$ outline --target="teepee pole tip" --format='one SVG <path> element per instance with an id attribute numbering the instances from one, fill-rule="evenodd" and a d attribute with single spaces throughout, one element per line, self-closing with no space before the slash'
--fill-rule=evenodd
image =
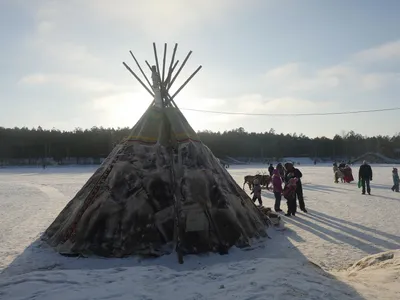
<path id="1" fill-rule="evenodd" d="M 135 62 L 139 69 L 146 81 L 149 86 L 153 91 L 154 93 L 154 91 L 150 82 L 140 65 L 136 58 L 132 52 L 133 51 L 129 51 Z"/>
<path id="2" fill-rule="evenodd" d="M 201 64 L 189 77 L 178 89 L 171 97 L 173 99 L 177 96 L 180 91 L 190 82 L 195 75 L 199 72 L 202 67 Z"/>
<path id="3" fill-rule="evenodd" d="M 143 82 L 132 70 L 124 61 L 123 64 L 125 67 L 135 78 L 146 90 L 150 95 L 154 97 L 154 94 L 152 92 Z"/>
<path id="4" fill-rule="evenodd" d="M 167 47 L 167 43 L 164 43 L 164 52 L 163 56 L 162 71 L 162 77 L 161 82 L 164 82 L 165 76 L 165 67 L 166 61 Z"/>

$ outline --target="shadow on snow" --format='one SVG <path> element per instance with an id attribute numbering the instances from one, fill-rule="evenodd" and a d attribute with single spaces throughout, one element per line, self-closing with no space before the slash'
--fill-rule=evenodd
<path id="1" fill-rule="evenodd" d="M 236 270 L 236 276 L 241 276 L 244 281 L 254 272 L 265 272 L 265 274 L 275 274 L 278 268 L 280 272 L 288 276 L 296 278 L 293 283 L 291 278 L 284 285 L 289 290 L 297 290 L 302 297 L 291 297 L 295 299 L 303 299 L 304 295 L 313 296 L 308 294 L 312 290 L 320 293 L 320 297 L 326 299 L 351 299 L 360 300 L 364 299 L 350 286 L 340 281 L 308 260 L 292 243 L 290 239 L 299 242 L 305 242 L 296 232 L 290 229 L 280 230 L 270 227 L 269 232 L 271 239 L 263 239 L 255 240 L 252 246 L 243 249 L 231 248 L 229 255 L 210 254 L 185 256 L 183 265 L 178 264 L 176 254 L 174 253 L 157 258 L 146 258 L 132 257 L 119 259 L 94 257 L 88 258 L 75 258 L 61 256 L 46 244 L 38 240 L 33 243 L 28 247 L 2 272 L 1 277 L 5 279 L 15 275 L 24 274 L 37 271 L 46 272 L 65 270 L 96 270 L 105 269 L 126 270 L 131 267 L 138 268 L 144 268 L 156 278 L 161 271 L 159 268 L 167 268 L 178 277 L 187 275 L 196 276 L 196 272 L 206 271 L 207 275 L 224 278 L 230 270 Z M 274 288 L 276 280 L 282 280 L 286 282 L 287 278 L 271 277 L 266 276 L 265 281 L 257 283 L 265 286 L 266 293 L 254 299 L 267 299 L 267 289 Z M 300 227 L 307 227 L 311 230 L 318 231 L 318 225 L 303 220 L 294 222 Z M 328 237 L 330 233 L 325 233 L 325 239 L 333 239 Z M 337 226 L 335 222 L 331 220 L 332 226 Z M 319 215 L 320 220 L 327 218 Z M 222 266 L 223 272 L 216 267 Z M 198 276 L 204 276 L 204 273 L 198 273 Z M 273 278 L 273 283 L 267 278 Z M 219 284 L 217 279 L 214 284 Z M 286 295 L 284 290 L 282 295 Z"/>

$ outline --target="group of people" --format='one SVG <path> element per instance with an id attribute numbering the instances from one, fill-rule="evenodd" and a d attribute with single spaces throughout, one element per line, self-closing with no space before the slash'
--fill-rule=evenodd
<path id="1" fill-rule="evenodd" d="M 355 180 L 352 174 L 352 170 L 349 164 L 345 164 L 344 162 L 340 163 L 338 167 L 337 162 L 333 163 L 333 169 L 335 180 L 334 182 L 337 183 L 339 182 L 339 177 L 342 181 L 343 182 L 350 183 Z"/>
<path id="2" fill-rule="evenodd" d="M 359 181 L 359 185 L 362 189 L 362 193 L 364 196 L 367 192 L 371 196 L 371 190 L 370 183 L 373 177 L 373 172 L 371 166 L 364 160 L 362 164 L 359 169 L 358 177 Z M 350 182 L 354 180 L 352 174 L 346 174 L 346 170 L 351 173 L 351 169 L 349 165 L 342 163 L 338 166 L 334 162 L 333 168 L 335 175 L 335 183 L 337 183 L 340 172 L 344 174 L 344 178 L 343 178 L 345 182 Z M 392 170 L 393 185 L 391 190 L 395 192 L 399 192 L 399 177 L 398 170 L 395 166 Z"/>
<path id="3" fill-rule="evenodd" d="M 287 212 L 284 216 L 295 216 L 297 209 L 297 199 L 301 210 L 307 214 L 303 194 L 302 181 L 301 183 L 302 174 L 300 170 L 294 167 L 293 162 L 288 162 L 283 165 L 279 162 L 275 168 L 271 163 L 268 170 L 272 179 L 272 186 L 275 199 L 274 209 L 277 213 L 282 212 L 281 205 L 282 195 L 287 201 Z M 367 193 L 371 196 L 371 188 L 370 183 L 373 177 L 372 167 L 364 160 L 358 171 L 359 186 L 362 190 L 363 195 Z M 351 182 L 354 180 L 350 166 L 346 164 L 338 164 L 334 163 L 334 172 L 336 168 L 338 169 L 347 170 L 348 174 L 345 174 L 343 178 L 345 182 Z M 262 206 L 261 191 L 261 186 L 257 179 L 255 180 L 252 192 L 253 196 L 253 202 L 258 201 L 260 206 Z M 394 167 L 392 171 L 393 183 L 391 190 L 395 192 L 399 192 L 399 186 L 400 182 L 399 178 L 398 169 Z M 335 171 L 335 183 L 338 179 Z"/>
<path id="4" fill-rule="evenodd" d="M 272 184 L 275 201 L 274 209 L 277 213 L 282 212 L 281 205 L 282 195 L 287 201 L 287 212 L 284 216 L 295 216 L 297 209 L 297 200 L 298 198 L 300 210 L 307 213 L 304 200 L 303 194 L 302 181 L 301 183 L 302 174 L 300 170 L 294 167 L 294 163 L 288 162 L 283 165 L 279 162 L 275 169 L 271 163 L 268 170 L 272 179 Z M 254 202 L 258 199 L 260 206 L 262 205 L 261 194 L 261 187 L 258 182 L 254 182 L 254 185 L 252 193 Z"/>

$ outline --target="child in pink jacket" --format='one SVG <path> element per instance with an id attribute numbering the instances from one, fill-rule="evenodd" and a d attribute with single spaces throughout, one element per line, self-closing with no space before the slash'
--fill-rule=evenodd
<path id="1" fill-rule="evenodd" d="M 282 212 L 281 208 L 280 210 L 280 205 L 282 197 L 283 188 L 282 187 L 282 179 L 281 177 L 278 169 L 275 169 L 273 172 L 272 179 L 273 191 L 275 198 L 275 203 L 274 208 L 276 212 Z"/>

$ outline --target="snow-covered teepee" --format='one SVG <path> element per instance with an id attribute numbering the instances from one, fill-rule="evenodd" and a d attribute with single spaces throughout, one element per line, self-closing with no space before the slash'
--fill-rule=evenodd
<path id="1" fill-rule="evenodd" d="M 61 212 L 43 235 L 43 239 L 60 253 L 68 255 L 97 255 L 109 257 L 122 257 L 135 254 L 158 256 L 176 250 L 181 263 L 183 254 L 213 251 L 225 253 L 234 245 L 241 247 L 249 244 L 252 237 L 266 236 L 266 220 L 248 196 L 221 165 L 207 146 L 203 144 L 174 102 L 174 98 L 199 70 L 200 66 L 171 97 L 169 90 L 190 56 L 190 51 L 176 73 L 172 76 L 179 61 L 175 61 L 177 43 L 174 48 L 170 66 L 166 73 L 165 63 L 167 43 L 164 47 L 164 56 L 161 73 L 158 60 L 156 47 L 153 43 L 156 65 L 152 66 L 145 61 L 152 73 L 152 85 L 132 53 L 130 52 L 146 81 L 149 87 L 123 62 L 125 66 L 150 94 L 154 99 L 151 105 L 133 128 L 129 137 L 114 148 L 107 158 L 82 188 Z"/>

